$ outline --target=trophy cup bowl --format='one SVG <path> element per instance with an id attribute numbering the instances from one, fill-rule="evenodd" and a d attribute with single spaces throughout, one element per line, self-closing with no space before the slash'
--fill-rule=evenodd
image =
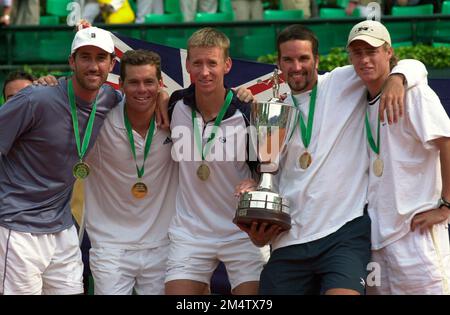
<path id="1" fill-rule="evenodd" d="M 291 134 L 292 130 L 295 126 L 295 116 L 297 112 L 296 108 L 290 104 L 282 103 L 279 99 L 275 97 L 268 101 L 251 105 L 250 126 L 250 136 L 253 149 L 260 163 L 259 170 L 261 177 L 256 191 L 252 191 L 246 192 L 241 195 L 233 222 L 236 224 L 250 225 L 254 220 L 260 223 L 267 222 L 269 225 L 274 224 L 280 225 L 283 230 L 287 230 L 291 228 L 291 218 L 289 212 L 289 201 L 273 190 L 273 175 L 277 173 L 278 169 L 280 154 L 287 143 Z"/>

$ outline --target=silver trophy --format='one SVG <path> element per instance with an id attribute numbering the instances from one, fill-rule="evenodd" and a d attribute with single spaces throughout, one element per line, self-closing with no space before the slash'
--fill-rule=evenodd
<path id="1" fill-rule="evenodd" d="M 254 220 L 260 223 L 265 222 L 281 226 L 283 230 L 287 230 L 291 228 L 291 218 L 289 212 L 289 201 L 273 190 L 273 175 L 278 172 L 280 154 L 287 143 L 293 128 L 295 128 L 295 118 L 297 110 L 294 106 L 282 102 L 279 98 L 279 81 L 278 70 L 275 69 L 271 82 L 273 82 L 273 98 L 266 102 L 252 104 L 250 119 L 250 135 L 252 144 L 255 151 L 260 162 L 259 171 L 261 175 L 259 184 L 256 191 L 245 192 L 241 195 L 233 222 L 239 224 L 250 225 Z"/>

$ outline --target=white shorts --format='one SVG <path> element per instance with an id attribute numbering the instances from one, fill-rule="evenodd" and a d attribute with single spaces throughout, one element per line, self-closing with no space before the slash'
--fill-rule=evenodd
<path id="1" fill-rule="evenodd" d="M 90 248 L 90 266 L 94 281 L 94 291 L 96 295 L 129 295 L 133 293 L 133 287 L 138 295 L 157 295 L 164 294 L 164 280 L 165 276 L 168 251 L 168 244 L 160 247 L 148 249 L 131 250 L 108 248 Z"/>
<path id="2" fill-rule="evenodd" d="M 83 294 L 83 264 L 76 230 L 75 226 L 57 233 L 43 234 L 36 234 L 14 231 L 0 226 L 0 294 L 29 295 L 36 295 L 47 294 L 56 295 Z"/>
<path id="3" fill-rule="evenodd" d="M 243 283 L 251 281 L 259 281 L 261 272 L 270 255 L 270 250 L 268 246 L 261 248 L 256 247 L 249 239 L 240 239 L 227 242 L 216 242 L 212 243 L 200 242 L 190 242 L 170 234 L 170 243 L 166 277 L 165 282 L 176 280 L 193 280 L 208 284 L 214 271 L 217 267 L 220 261 L 224 262 L 232 290 Z"/>
<path id="4" fill-rule="evenodd" d="M 449 288 L 450 282 L 450 250 L 448 228 L 447 223 L 435 225 L 432 230 L 422 234 L 417 230 L 409 233 L 399 240 L 381 249 L 372 252 L 372 261 L 378 263 L 380 268 L 380 275 L 378 285 L 368 286 L 367 294 L 400 295 L 411 295 L 450 294 Z"/>

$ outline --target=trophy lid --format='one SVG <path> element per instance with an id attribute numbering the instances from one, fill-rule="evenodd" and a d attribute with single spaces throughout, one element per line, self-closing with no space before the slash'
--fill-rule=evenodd
<path id="1" fill-rule="evenodd" d="M 272 89 L 273 91 L 273 98 L 279 98 L 280 80 L 277 67 L 276 69 L 275 67 L 271 80 L 273 83 Z"/>
<path id="2" fill-rule="evenodd" d="M 268 83 L 263 83 L 268 84 L 272 83 L 272 88 L 273 96 L 267 101 L 262 102 L 258 102 L 258 104 L 263 105 L 261 104 L 265 105 L 276 104 L 285 106 L 294 107 L 294 106 L 288 103 L 285 103 L 280 97 L 280 91 L 279 93 L 280 87 L 280 77 L 278 71 L 278 70 L 275 66 L 272 76 L 269 81 Z M 264 81 L 258 80 L 258 84 Z"/>

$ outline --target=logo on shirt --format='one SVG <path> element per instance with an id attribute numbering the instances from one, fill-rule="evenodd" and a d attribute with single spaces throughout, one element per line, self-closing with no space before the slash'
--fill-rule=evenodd
<path id="1" fill-rule="evenodd" d="M 219 137 L 218 140 L 219 138 L 219 142 L 224 143 L 226 142 L 226 138 L 224 137 Z"/>
<path id="2" fill-rule="evenodd" d="M 173 142 L 171 138 L 169 137 L 167 137 L 163 143 L 165 145 Z"/>

